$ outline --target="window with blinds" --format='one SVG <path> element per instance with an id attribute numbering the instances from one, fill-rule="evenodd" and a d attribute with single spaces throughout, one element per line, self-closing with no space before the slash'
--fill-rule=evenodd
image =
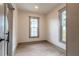
<path id="1" fill-rule="evenodd" d="M 31 16 L 29 18 L 29 30 L 30 28 L 29 35 L 30 33 L 29 37 L 32 38 L 38 38 L 39 36 L 39 17 L 35 17 Z"/>
<path id="2" fill-rule="evenodd" d="M 66 41 L 66 8 L 65 7 L 63 8 L 60 10 L 59 9 L 59 14 L 60 26 L 60 41 L 65 43 Z"/>

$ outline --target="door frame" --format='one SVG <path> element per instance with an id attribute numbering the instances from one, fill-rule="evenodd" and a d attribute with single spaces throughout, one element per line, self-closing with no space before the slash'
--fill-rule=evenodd
<path id="1" fill-rule="evenodd" d="M 5 45 L 4 43 L 5 46 L 4 51 L 5 57 L 7 55 L 8 56 L 12 56 L 12 40 L 13 28 L 13 11 L 14 9 L 11 3 L 4 3 L 4 20 L 6 20 L 8 18 L 8 26 L 9 24 L 8 34 L 7 41 L 5 37 Z M 7 8 L 9 11 L 10 15 L 7 15 Z M 4 25 L 4 29 L 5 29 L 5 24 Z M 7 42 L 7 46 L 6 48 L 6 44 Z M 6 34 L 7 33 L 3 34 L 6 35 Z M 5 21 L 3 22 L 5 23 Z M 7 50 L 7 54 L 6 52 Z M 9 16 L 10 17 L 8 17 L 8 16 Z M 7 17 L 7 18 L 6 19 L 6 17 Z M 4 31 L 4 32 L 5 32 L 6 31 Z"/>

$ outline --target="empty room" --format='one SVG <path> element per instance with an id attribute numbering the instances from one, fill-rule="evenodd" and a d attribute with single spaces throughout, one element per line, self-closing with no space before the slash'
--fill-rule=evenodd
<path id="1" fill-rule="evenodd" d="M 14 55 L 17 56 L 61 56 L 65 55 L 66 47 L 66 7 L 65 9 L 66 5 L 65 4 L 51 3 L 28 3 L 24 4 L 20 3 L 22 4 L 16 4 L 18 17 L 18 27 L 17 25 L 18 29 L 17 27 L 18 31 L 18 36 L 17 45 Z"/>
<path id="2" fill-rule="evenodd" d="M 6 45 L 7 49 L 5 51 L 5 55 L 16 56 L 66 56 L 66 4 L 64 3 L 15 3 L 13 4 L 8 3 L 4 4 L 4 5 L 6 9 L 6 12 L 5 12 L 7 16 L 7 18 L 5 22 L 6 22 L 6 27 L 5 31 L 7 32 L 8 36 L 8 41 L 7 39 L 8 43 Z M 2 12 L 2 7 L 0 7 L 0 8 Z M 2 28 L 1 25 L 0 28 Z M 1 4 L 0 6 L 2 6 Z M 0 21 L 1 23 L 1 19 Z M 2 51 L 1 49 L 0 51 Z"/>

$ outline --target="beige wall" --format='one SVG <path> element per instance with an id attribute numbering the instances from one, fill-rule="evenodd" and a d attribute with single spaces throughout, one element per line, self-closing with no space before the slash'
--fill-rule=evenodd
<path id="1" fill-rule="evenodd" d="M 51 43 L 56 45 L 57 46 L 61 48 L 66 49 L 66 44 L 60 42 L 59 39 L 59 32 L 60 30 L 59 25 L 59 21 L 58 10 L 59 10 L 65 6 L 65 4 L 63 4 L 57 7 L 49 13 L 48 12 L 47 19 L 47 32 L 48 30 L 47 37 L 49 38 L 47 38 L 50 43 L 51 41 Z"/>
<path id="2" fill-rule="evenodd" d="M 46 28 L 45 29 L 46 26 L 45 25 L 46 21 L 45 16 L 40 14 L 33 13 L 21 10 L 18 10 L 18 26 L 19 24 L 18 28 L 18 32 L 19 30 L 18 35 L 18 41 L 19 43 L 24 42 L 28 42 L 37 41 L 46 40 L 46 34 L 45 36 L 46 30 L 45 32 Z M 39 24 L 40 24 L 39 27 L 39 38 L 29 38 L 29 16 L 33 16 L 40 17 Z"/>
<path id="3" fill-rule="evenodd" d="M 74 56 L 79 56 L 79 4 L 75 3 L 77 4 L 67 4 L 67 55 Z"/>

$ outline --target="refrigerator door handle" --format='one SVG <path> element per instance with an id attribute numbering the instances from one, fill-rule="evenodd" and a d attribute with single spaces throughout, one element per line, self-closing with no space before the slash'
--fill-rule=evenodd
<path id="1" fill-rule="evenodd" d="M 6 41 L 9 42 L 9 32 L 4 34 L 8 35 L 7 36 L 7 37 Z"/>
<path id="2" fill-rule="evenodd" d="M 0 42 L 4 41 L 5 39 L 0 38 Z"/>

